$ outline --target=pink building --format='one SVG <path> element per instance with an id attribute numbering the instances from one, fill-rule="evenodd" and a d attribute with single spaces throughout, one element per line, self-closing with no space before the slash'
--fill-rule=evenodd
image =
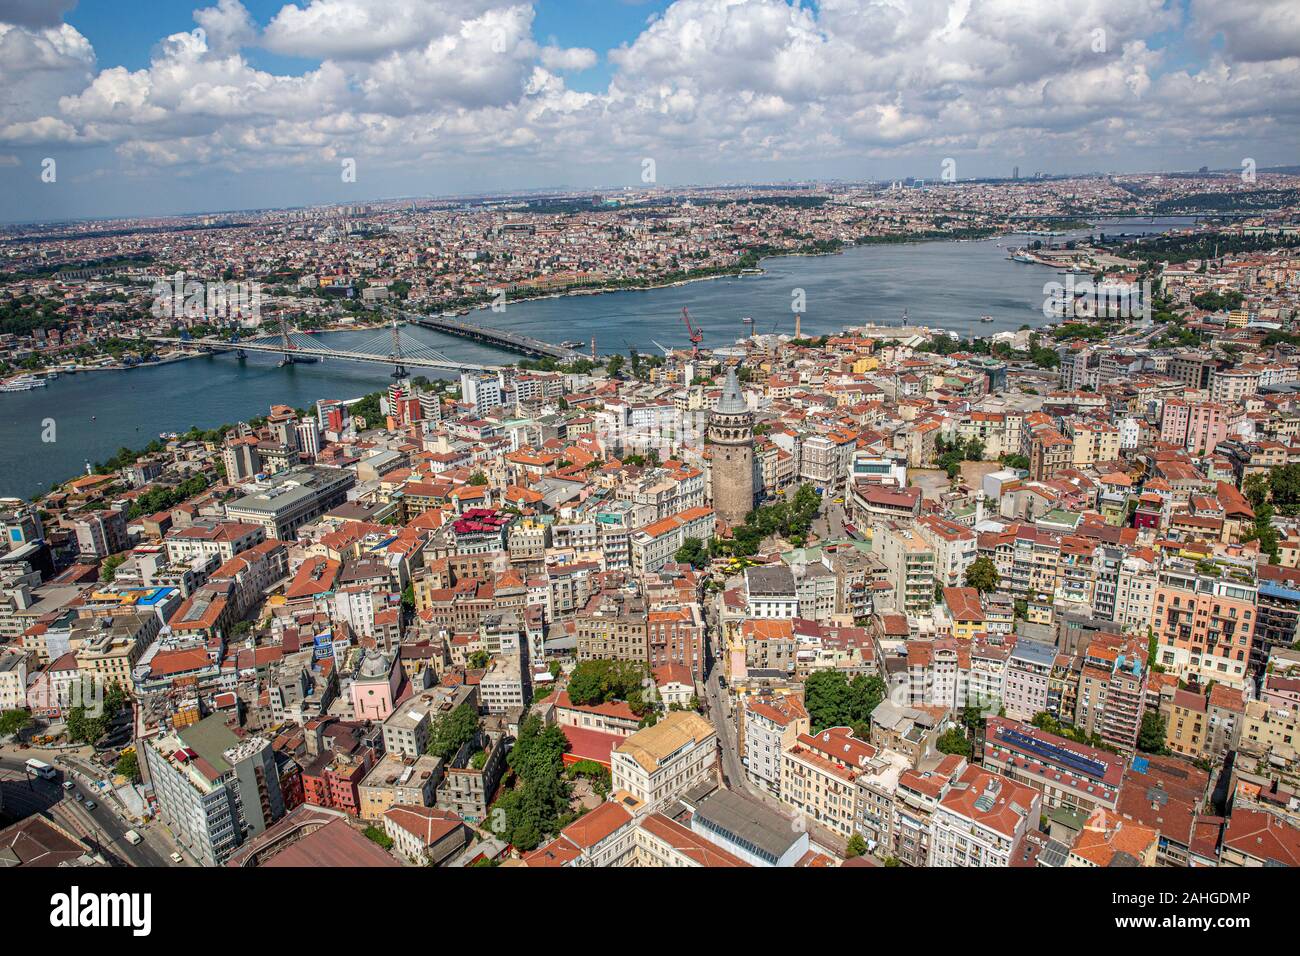
<path id="1" fill-rule="evenodd" d="M 1189 407 L 1187 402 L 1179 399 L 1169 399 L 1164 402 L 1160 426 L 1160 441 L 1181 446 L 1185 443 L 1187 434 L 1189 417 Z"/>
<path id="2" fill-rule="evenodd" d="M 395 655 L 388 655 L 374 647 L 367 649 L 351 687 L 351 697 L 355 719 L 381 721 L 387 718 L 393 711 L 402 674 Z"/>
<path id="3" fill-rule="evenodd" d="M 1202 455 L 1212 452 L 1216 445 L 1227 438 L 1229 426 L 1229 409 L 1224 405 L 1212 402 L 1198 403 L 1189 403 L 1180 399 L 1168 399 L 1164 404 L 1160 429 L 1160 441 L 1184 447 L 1191 454 Z"/>
<path id="4" fill-rule="evenodd" d="M 1188 451 L 1196 455 L 1205 455 L 1213 451 L 1217 444 L 1227 439 L 1229 423 L 1229 409 L 1223 405 L 1211 402 L 1189 405 L 1189 411 L 1185 445 Z"/>

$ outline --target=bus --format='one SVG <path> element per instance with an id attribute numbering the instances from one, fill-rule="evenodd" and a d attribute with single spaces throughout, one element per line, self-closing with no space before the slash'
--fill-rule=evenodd
<path id="1" fill-rule="evenodd" d="M 25 765 L 27 770 L 31 773 L 35 774 L 43 779 L 52 780 L 57 777 L 57 772 L 54 767 L 38 759 L 32 758 L 27 760 Z"/>

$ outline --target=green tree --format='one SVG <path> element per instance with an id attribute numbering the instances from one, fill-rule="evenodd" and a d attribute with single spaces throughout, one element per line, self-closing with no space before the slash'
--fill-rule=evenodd
<path id="1" fill-rule="evenodd" d="M 469 660 L 469 666 L 474 669 L 482 669 L 487 667 L 491 659 L 491 655 L 485 650 L 479 650 L 471 654 Z"/>
<path id="2" fill-rule="evenodd" d="M 478 731 L 478 716 L 473 706 L 465 702 L 447 714 L 437 717 L 430 729 L 428 753 L 449 760 L 453 758 L 460 748 L 473 739 Z"/>
<path id="3" fill-rule="evenodd" d="M 809 674 L 805 682 L 805 707 L 809 713 L 812 732 L 816 733 L 829 727 L 847 726 L 850 716 L 852 695 L 844 673 L 832 670 L 821 670 Z"/>
<path id="4" fill-rule="evenodd" d="M 689 537 L 684 540 L 683 545 L 676 551 L 675 560 L 680 563 L 687 563 L 698 569 L 703 567 L 707 563 L 708 553 L 702 540 L 694 537 Z"/>
<path id="5" fill-rule="evenodd" d="M 869 736 L 870 715 L 885 696 L 886 686 L 878 675 L 858 675 L 850 682 L 842 672 L 833 670 L 822 670 L 811 673 L 805 681 L 805 706 L 809 713 L 811 725 L 814 732 L 836 726 L 848 726 L 860 739 Z"/>
<path id="6" fill-rule="evenodd" d="M 1140 726 L 1137 744 L 1139 750 L 1146 753 L 1157 754 L 1167 754 L 1166 737 L 1167 722 L 1165 716 L 1156 710 L 1147 710 L 1143 715 Z"/>
<path id="7" fill-rule="evenodd" d="M 78 706 L 70 709 L 65 721 L 67 736 L 72 742 L 91 743 L 97 740 L 102 736 L 107 723 L 104 716 L 92 718 L 86 716 L 84 707 Z"/>
<path id="8" fill-rule="evenodd" d="M 7 710 L 0 713 L 0 736 L 6 736 L 17 733 L 34 722 L 32 717 L 26 710 Z"/>
<path id="9" fill-rule="evenodd" d="M 487 476 L 481 470 L 473 473 L 467 482 L 473 486 L 483 486 L 489 483 Z"/>
<path id="10" fill-rule="evenodd" d="M 618 377 L 624 365 L 624 359 L 622 355 L 616 353 L 609 358 L 606 368 L 607 374 L 611 377 Z"/>
<path id="11" fill-rule="evenodd" d="M 1292 513 L 1296 507 L 1300 505 L 1300 464 L 1290 464 L 1273 469 L 1268 475 L 1272 500 L 1277 509 L 1284 514 Z"/>
<path id="12" fill-rule="evenodd" d="M 972 735 L 976 734 L 983 728 L 985 719 L 983 710 L 977 706 L 969 705 L 962 708 L 959 720 L 968 733 Z"/>
<path id="13" fill-rule="evenodd" d="M 1044 711 L 1040 711 L 1033 716 L 1030 721 L 1031 725 L 1048 733 L 1061 736 L 1062 728 L 1058 720 L 1050 712 Z"/>
<path id="14" fill-rule="evenodd" d="M 981 595 L 996 590 L 1000 582 L 1000 576 L 994 561 L 987 557 L 979 557 L 965 570 L 964 579 L 966 586 L 976 589 Z"/>
<path id="15" fill-rule="evenodd" d="M 137 753 L 133 750 L 123 753 L 120 757 L 115 766 L 116 773 L 126 778 L 132 783 L 139 783 L 141 779 Z"/>
<path id="16" fill-rule="evenodd" d="M 954 754 L 970 758 L 973 753 L 973 748 L 969 739 L 963 731 L 955 727 L 950 727 L 937 739 L 936 746 L 939 751 L 946 754 Z"/>
<path id="17" fill-rule="evenodd" d="M 1247 475 L 1242 484 L 1242 491 L 1244 495 L 1250 502 L 1253 508 L 1257 509 L 1267 502 L 1270 491 L 1270 480 L 1267 474 L 1258 472 Z"/>
<path id="18" fill-rule="evenodd" d="M 105 583 L 111 583 L 114 579 L 117 569 L 127 560 L 127 555 L 123 554 L 119 555 L 111 555 L 105 558 L 101 564 L 100 571 L 100 580 Z"/>
<path id="19" fill-rule="evenodd" d="M 563 775 L 563 754 L 567 746 L 567 738 L 558 726 L 544 724 L 538 715 L 532 713 L 522 724 L 518 738 L 507 759 L 510 766 L 519 779 L 519 786 L 500 797 L 492 809 L 490 820 L 493 830 L 518 849 L 526 852 L 536 848 L 547 835 L 558 832 L 570 798 L 570 787 Z"/>
<path id="20" fill-rule="evenodd" d="M 575 667 L 570 677 L 567 689 L 571 700 L 578 705 L 591 705 L 620 700 L 627 702 L 637 714 L 644 714 L 648 703 L 644 698 L 644 681 L 647 675 L 644 665 L 629 661 L 620 661 L 605 659 L 596 659 L 581 662 Z"/>
<path id="21" fill-rule="evenodd" d="M 867 851 L 867 845 L 865 840 L 860 833 L 854 833 L 850 838 L 846 846 L 845 858 L 850 859 L 864 855 Z"/>

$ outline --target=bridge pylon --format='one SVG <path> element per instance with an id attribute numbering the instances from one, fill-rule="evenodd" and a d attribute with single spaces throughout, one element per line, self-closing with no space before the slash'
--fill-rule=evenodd
<path id="1" fill-rule="evenodd" d="M 395 380 L 400 380 L 408 377 L 408 373 L 405 367 L 400 338 L 400 330 L 398 319 L 394 316 L 391 324 L 392 342 L 392 348 L 388 358 L 394 363 L 394 370 L 391 377 Z"/>

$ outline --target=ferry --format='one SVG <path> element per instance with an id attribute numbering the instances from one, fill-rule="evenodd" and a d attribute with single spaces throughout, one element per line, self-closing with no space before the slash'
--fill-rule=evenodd
<path id="1" fill-rule="evenodd" d="M 990 315 L 986 314 L 980 316 L 979 321 L 982 323 L 990 323 L 994 321 L 994 318 Z"/>
<path id="2" fill-rule="evenodd" d="M 23 375 L 9 380 L 0 385 L 0 392 L 16 392 L 32 390 L 46 386 L 47 382 L 43 379 L 30 375 Z"/>

